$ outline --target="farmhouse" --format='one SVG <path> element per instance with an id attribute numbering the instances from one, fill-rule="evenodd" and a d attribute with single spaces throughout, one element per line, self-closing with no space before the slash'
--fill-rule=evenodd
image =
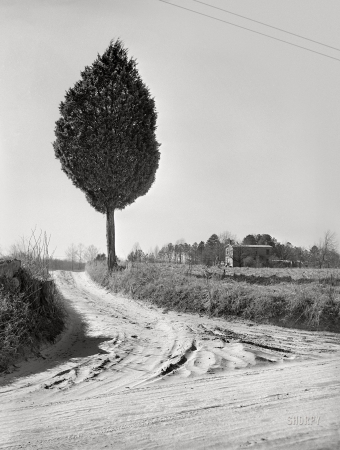
<path id="1" fill-rule="evenodd" d="M 225 265 L 229 267 L 269 267 L 270 263 L 270 258 L 272 254 L 272 246 L 268 245 L 229 245 L 226 247 L 225 260 Z"/>

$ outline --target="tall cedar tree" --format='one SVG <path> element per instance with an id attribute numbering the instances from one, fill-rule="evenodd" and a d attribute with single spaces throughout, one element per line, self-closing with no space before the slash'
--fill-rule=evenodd
<path id="1" fill-rule="evenodd" d="M 106 231 L 107 237 L 108 267 L 110 271 L 116 266 L 114 211 L 133 203 L 138 197 L 146 194 L 155 180 L 155 175 L 159 162 L 159 145 L 155 135 L 157 115 L 153 98 L 138 74 L 136 60 L 128 58 L 128 53 L 120 41 L 111 41 L 109 46 L 102 56 L 98 55 L 92 66 L 88 67 L 81 73 L 81 80 L 66 92 L 65 101 L 60 103 L 61 118 L 57 121 L 55 130 L 56 140 L 53 144 L 56 157 L 60 159 L 63 170 L 76 186 L 84 192 L 89 203 L 98 211 L 106 215 L 107 219 Z"/>

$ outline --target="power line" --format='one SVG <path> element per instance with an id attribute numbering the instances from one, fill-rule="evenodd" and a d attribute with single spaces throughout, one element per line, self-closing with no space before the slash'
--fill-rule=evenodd
<path id="1" fill-rule="evenodd" d="M 229 22 L 200 12 L 174 4 L 164 0 L 157 0 L 159 1 L 166 4 L 194 13 L 198 15 L 204 16 L 223 23 L 242 29 L 261 35 L 277 41 L 282 42 L 295 47 L 314 53 L 318 54 L 331 59 L 335 60 L 340 61 L 340 59 L 335 57 L 330 56 L 320 52 L 295 44 L 289 42 L 257 31 Z"/>
<path id="2" fill-rule="evenodd" d="M 312 42 L 329 48 L 338 51 L 340 51 L 340 49 L 320 42 L 291 32 L 285 30 L 256 20 L 224 9 L 208 4 L 199 0 L 191 0 L 193 1 L 207 6 L 216 9 L 242 18 L 265 26 L 291 35 Z"/>

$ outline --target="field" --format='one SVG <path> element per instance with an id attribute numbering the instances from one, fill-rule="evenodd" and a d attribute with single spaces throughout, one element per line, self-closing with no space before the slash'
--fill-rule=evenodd
<path id="1" fill-rule="evenodd" d="M 325 278 L 328 278 L 332 276 L 340 280 L 340 269 L 336 269 L 332 268 L 329 269 L 325 268 L 321 269 L 311 268 L 249 268 L 245 267 L 241 268 L 236 267 L 234 268 L 225 268 L 226 272 L 231 275 L 242 275 L 267 277 L 276 276 L 282 278 L 290 277 L 294 280 L 302 280 L 306 279 L 313 280 L 317 280 Z M 220 272 L 223 272 L 223 268 L 219 268 L 221 269 L 216 269 Z M 203 266 L 197 266 L 202 270 Z"/>
<path id="2" fill-rule="evenodd" d="M 290 282 L 298 284 L 311 283 L 315 282 L 325 284 L 340 285 L 340 269 L 330 268 L 317 269 L 315 268 L 252 268 L 244 267 L 240 268 L 236 267 L 234 268 L 214 267 L 207 269 L 203 266 L 195 266 L 191 269 L 192 275 L 200 276 L 208 274 L 217 277 L 231 279 L 238 281 L 245 281 L 249 283 L 260 284 L 278 284 L 284 282 Z"/>
<path id="3" fill-rule="evenodd" d="M 161 263 L 157 264 L 135 263 L 130 265 L 123 271 L 115 272 L 109 277 L 104 263 L 95 263 L 87 266 L 87 271 L 95 281 L 113 291 L 128 294 L 133 298 L 148 300 L 162 307 L 179 311 L 200 313 L 222 318 L 240 317 L 262 323 L 270 323 L 287 327 L 315 330 L 326 330 L 340 332 L 340 269 L 276 269 L 232 268 L 214 267 L 208 269 L 202 266 L 193 266 Z"/>

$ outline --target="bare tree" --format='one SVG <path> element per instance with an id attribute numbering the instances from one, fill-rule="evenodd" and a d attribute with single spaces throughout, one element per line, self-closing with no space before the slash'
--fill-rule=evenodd
<path id="1" fill-rule="evenodd" d="M 153 251 L 153 253 L 156 261 L 158 258 L 158 256 L 160 251 L 158 245 L 156 245 Z"/>
<path id="2" fill-rule="evenodd" d="M 332 257 L 337 250 L 338 244 L 336 236 L 336 233 L 329 230 L 327 230 L 324 235 L 324 237 L 320 240 L 319 247 L 319 268 L 326 267 L 330 267 L 331 263 Z"/>
<path id="3" fill-rule="evenodd" d="M 27 243 L 27 239 L 24 237 L 22 237 L 20 241 L 16 242 L 16 243 L 11 245 L 9 249 L 9 254 L 11 257 L 18 258 L 26 254 L 27 252 L 28 245 Z"/>
<path id="4" fill-rule="evenodd" d="M 182 239 L 177 240 L 174 247 L 175 253 L 175 262 L 182 263 L 184 250 L 185 239 L 181 238 Z"/>
<path id="5" fill-rule="evenodd" d="M 30 238 L 22 237 L 20 241 L 10 247 L 10 251 L 9 256 L 22 260 L 28 266 L 33 274 L 35 270 L 39 274 L 43 273 L 48 276 L 49 265 L 50 261 L 53 256 L 49 250 L 50 238 L 45 231 L 32 229 Z"/>
<path id="6" fill-rule="evenodd" d="M 237 240 L 237 238 L 235 234 L 233 234 L 229 231 L 225 231 L 221 233 L 220 233 L 218 237 L 219 237 L 219 241 L 225 246 L 231 243 L 232 244 L 236 242 Z"/>
<path id="7" fill-rule="evenodd" d="M 68 248 L 65 253 L 66 256 L 68 260 L 72 262 L 72 272 L 74 268 L 74 263 L 77 259 L 77 248 L 75 244 L 73 242 Z"/>
<path id="8" fill-rule="evenodd" d="M 94 260 L 99 253 L 99 252 L 98 248 L 91 244 L 91 245 L 87 247 L 84 253 L 84 257 L 85 261 L 89 262 Z"/>
<path id="9" fill-rule="evenodd" d="M 81 265 L 84 261 L 85 255 L 85 246 L 81 243 L 79 243 L 77 247 L 77 253 L 78 269 L 80 269 Z"/>
<path id="10" fill-rule="evenodd" d="M 127 258 L 130 261 L 135 262 L 141 262 L 145 257 L 145 256 L 138 242 L 134 244 L 130 253 Z"/>
<path id="11" fill-rule="evenodd" d="M 171 262 L 174 256 L 174 247 L 172 243 L 168 243 L 164 248 L 165 252 L 165 256 L 167 257 L 169 263 Z"/>

